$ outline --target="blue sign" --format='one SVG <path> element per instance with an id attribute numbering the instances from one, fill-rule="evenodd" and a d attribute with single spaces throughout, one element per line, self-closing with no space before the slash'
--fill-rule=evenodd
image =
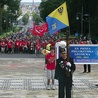
<path id="1" fill-rule="evenodd" d="M 93 45 L 89 44 L 89 45 L 87 44 L 83 45 L 84 44 L 80 45 L 75 44 L 77 45 L 73 44 L 75 45 L 71 44 L 70 47 L 70 58 L 71 56 L 74 60 L 74 63 L 77 64 L 98 64 L 98 45 L 96 44 L 97 45 Z"/>
<path id="2" fill-rule="evenodd" d="M 78 32 L 77 33 L 76 31 L 75 36 L 78 37 Z"/>

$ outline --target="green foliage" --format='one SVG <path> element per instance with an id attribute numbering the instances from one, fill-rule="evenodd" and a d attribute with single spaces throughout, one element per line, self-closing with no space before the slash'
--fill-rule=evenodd
<path id="1" fill-rule="evenodd" d="M 22 10 L 20 8 L 18 12 L 17 13 L 19 17 L 22 13 Z"/>
<path id="2" fill-rule="evenodd" d="M 18 11 L 19 10 L 20 0 L 8 0 L 7 6 L 8 4 L 8 10 L 11 10 L 12 13 L 16 13 L 16 9 Z"/>
<path id="3" fill-rule="evenodd" d="M 27 13 L 22 17 L 22 20 L 24 23 L 25 26 L 28 22 L 29 18 L 29 14 Z"/>
<path id="4" fill-rule="evenodd" d="M 33 17 L 33 21 L 37 22 L 35 23 L 38 24 L 41 22 L 42 22 L 42 20 L 40 16 L 34 12 L 32 14 Z"/>
<path id="5" fill-rule="evenodd" d="M 1 36 L 0 34 L 0 39 L 4 38 L 8 37 L 7 36 L 19 31 L 21 28 L 19 27 L 15 27 L 14 30 L 14 32 L 11 30 L 2 34 Z"/>
<path id="6" fill-rule="evenodd" d="M 16 19 L 19 15 L 18 10 L 19 12 L 20 0 L 0 0 L 0 33 L 4 32 L 10 28 L 12 28 L 12 24 L 11 23 L 16 21 Z"/>
<path id="7" fill-rule="evenodd" d="M 4 8 L 5 4 L 7 6 L 7 10 L 9 10 L 13 13 L 15 14 L 17 9 L 17 12 L 19 10 L 20 0 L 0 0 L 0 8 Z"/>
<path id="8" fill-rule="evenodd" d="M 15 27 L 14 30 L 14 32 L 17 32 L 21 29 L 19 27 Z"/>

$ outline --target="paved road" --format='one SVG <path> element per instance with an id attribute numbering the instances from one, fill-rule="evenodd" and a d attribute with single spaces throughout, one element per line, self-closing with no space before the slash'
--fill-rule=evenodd
<path id="1" fill-rule="evenodd" d="M 39 57 L 34 54 L 22 54 L 24 53 L 14 54 L 2 53 L 0 53 L 0 58 L 44 58 L 44 55 L 41 54 Z"/>
<path id="2" fill-rule="evenodd" d="M 35 57 L 29 54 L 28 53 L 28 57 L 26 54 L 12 54 L 10 59 L 9 56 L 11 55 L 6 54 L 0 54 L 0 94 L 0 98 L 59 98 L 57 97 L 58 95 L 58 88 L 57 84 L 58 86 L 57 80 L 55 84 L 56 86 L 56 90 L 46 90 L 46 83 L 45 70 L 43 70 L 44 66 L 44 56 L 43 56 L 39 58 L 33 58 Z M 72 89 L 73 98 L 98 98 L 98 88 L 94 85 L 98 83 L 98 65 L 92 65 L 92 72 L 90 73 L 82 73 L 83 69 L 83 65 L 76 65 L 77 69 L 74 74 L 73 78 L 74 82 L 73 91 Z M 19 58 L 17 57 L 22 56 Z M 1 56 L 2 55 L 2 58 Z"/>

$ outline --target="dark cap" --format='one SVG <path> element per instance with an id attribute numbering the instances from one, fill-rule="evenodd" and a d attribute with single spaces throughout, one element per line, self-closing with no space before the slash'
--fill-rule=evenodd
<path id="1" fill-rule="evenodd" d="M 50 49 L 51 50 L 55 50 L 55 47 L 51 46 Z"/>
<path id="2" fill-rule="evenodd" d="M 65 52 L 67 50 L 64 48 L 60 48 L 60 53 Z"/>

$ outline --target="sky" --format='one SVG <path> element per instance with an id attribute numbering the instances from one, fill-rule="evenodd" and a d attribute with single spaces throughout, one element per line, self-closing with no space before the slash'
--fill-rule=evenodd
<path id="1" fill-rule="evenodd" d="M 21 0 L 21 2 L 33 2 L 33 0 Z M 34 0 L 34 2 L 41 2 L 41 0 Z"/>

